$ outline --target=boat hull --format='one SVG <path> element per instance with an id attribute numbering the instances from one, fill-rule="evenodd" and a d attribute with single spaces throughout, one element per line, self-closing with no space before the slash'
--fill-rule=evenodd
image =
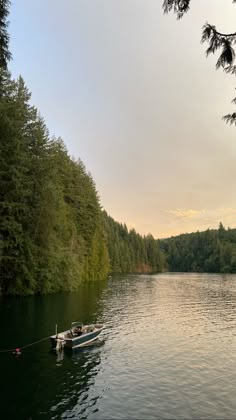
<path id="1" fill-rule="evenodd" d="M 70 333 L 70 331 L 66 331 L 57 335 L 54 335 L 50 337 L 51 343 L 53 348 L 56 348 L 58 341 L 58 340 L 62 342 L 63 347 L 69 349 L 73 350 L 85 346 L 90 343 L 97 339 L 97 338 L 103 329 L 104 327 L 99 325 L 98 327 L 95 327 L 93 331 L 86 333 L 84 333 L 78 336 L 69 337 Z"/>

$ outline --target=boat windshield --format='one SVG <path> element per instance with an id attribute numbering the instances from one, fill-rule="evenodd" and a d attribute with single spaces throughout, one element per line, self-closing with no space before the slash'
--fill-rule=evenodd
<path id="1" fill-rule="evenodd" d="M 71 329 L 79 327 L 83 328 L 83 323 L 81 322 L 72 322 Z"/>

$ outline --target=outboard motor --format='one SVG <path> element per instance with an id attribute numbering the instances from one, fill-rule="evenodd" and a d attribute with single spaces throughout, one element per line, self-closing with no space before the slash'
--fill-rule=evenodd
<path id="1" fill-rule="evenodd" d="M 64 347 L 65 342 L 64 339 L 58 338 L 56 338 L 56 343 L 57 341 L 56 347 L 56 351 L 62 351 Z"/>

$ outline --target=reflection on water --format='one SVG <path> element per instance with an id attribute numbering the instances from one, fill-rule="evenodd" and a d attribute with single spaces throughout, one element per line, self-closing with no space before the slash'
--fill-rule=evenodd
<path id="1" fill-rule="evenodd" d="M 81 358 L 81 353 L 92 349 L 100 347 L 105 344 L 105 339 L 98 338 L 92 342 L 87 344 L 82 347 L 77 349 L 72 352 L 71 351 L 70 349 L 67 349 L 63 347 L 59 349 L 58 350 L 54 349 L 51 350 L 54 355 L 56 355 L 56 360 L 59 364 L 59 362 L 63 362 L 65 358 L 70 358 L 73 360 L 77 360 L 75 359 Z"/>
<path id="2" fill-rule="evenodd" d="M 57 366 L 62 368 L 62 362 L 66 364 L 67 370 L 63 371 L 63 375 L 60 374 L 61 379 L 60 390 L 53 401 L 51 401 L 51 405 L 49 413 L 42 413 L 46 415 L 50 413 L 49 418 L 82 418 L 88 409 L 93 412 L 97 412 L 96 405 L 96 398 L 91 400 L 89 396 L 89 390 L 94 385 L 96 377 L 100 369 L 101 355 L 101 343 L 96 342 L 94 346 L 85 347 L 72 353 L 64 350 L 56 353 L 56 358 Z"/>
<path id="3" fill-rule="evenodd" d="M 9 354 L 0 354 L 1 373 L 4 380 L 1 411 L 4 418 L 31 419 L 142 419 L 236 419 L 235 389 L 236 385 L 236 275 L 176 274 L 162 274 L 155 276 L 133 276 L 112 278 L 106 283 L 94 283 L 82 286 L 78 293 L 20 299 L 9 299 L 1 301 L 0 318 L 2 335 L 1 348 L 14 348 L 37 340 L 54 332 L 54 324 L 59 324 L 59 330 L 65 330 L 72 321 L 80 320 L 86 323 L 105 322 L 106 328 L 96 343 L 72 353 L 67 351 L 50 352 L 50 343 L 46 341 L 22 351 L 22 355 L 16 358 Z M 10 403 L 14 394 L 14 404 Z"/>

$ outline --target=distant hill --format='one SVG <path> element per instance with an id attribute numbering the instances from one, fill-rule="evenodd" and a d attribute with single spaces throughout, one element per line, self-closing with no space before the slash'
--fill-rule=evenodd
<path id="1" fill-rule="evenodd" d="M 187 234 L 182 234 L 178 236 L 165 239 L 158 240 L 160 248 L 164 253 L 169 271 L 186 272 L 228 273 L 236 273 L 236 229 L 225 229 L 221 222 L 217 231 L 209 229 L 203 232 L 199 232 Z"/>

